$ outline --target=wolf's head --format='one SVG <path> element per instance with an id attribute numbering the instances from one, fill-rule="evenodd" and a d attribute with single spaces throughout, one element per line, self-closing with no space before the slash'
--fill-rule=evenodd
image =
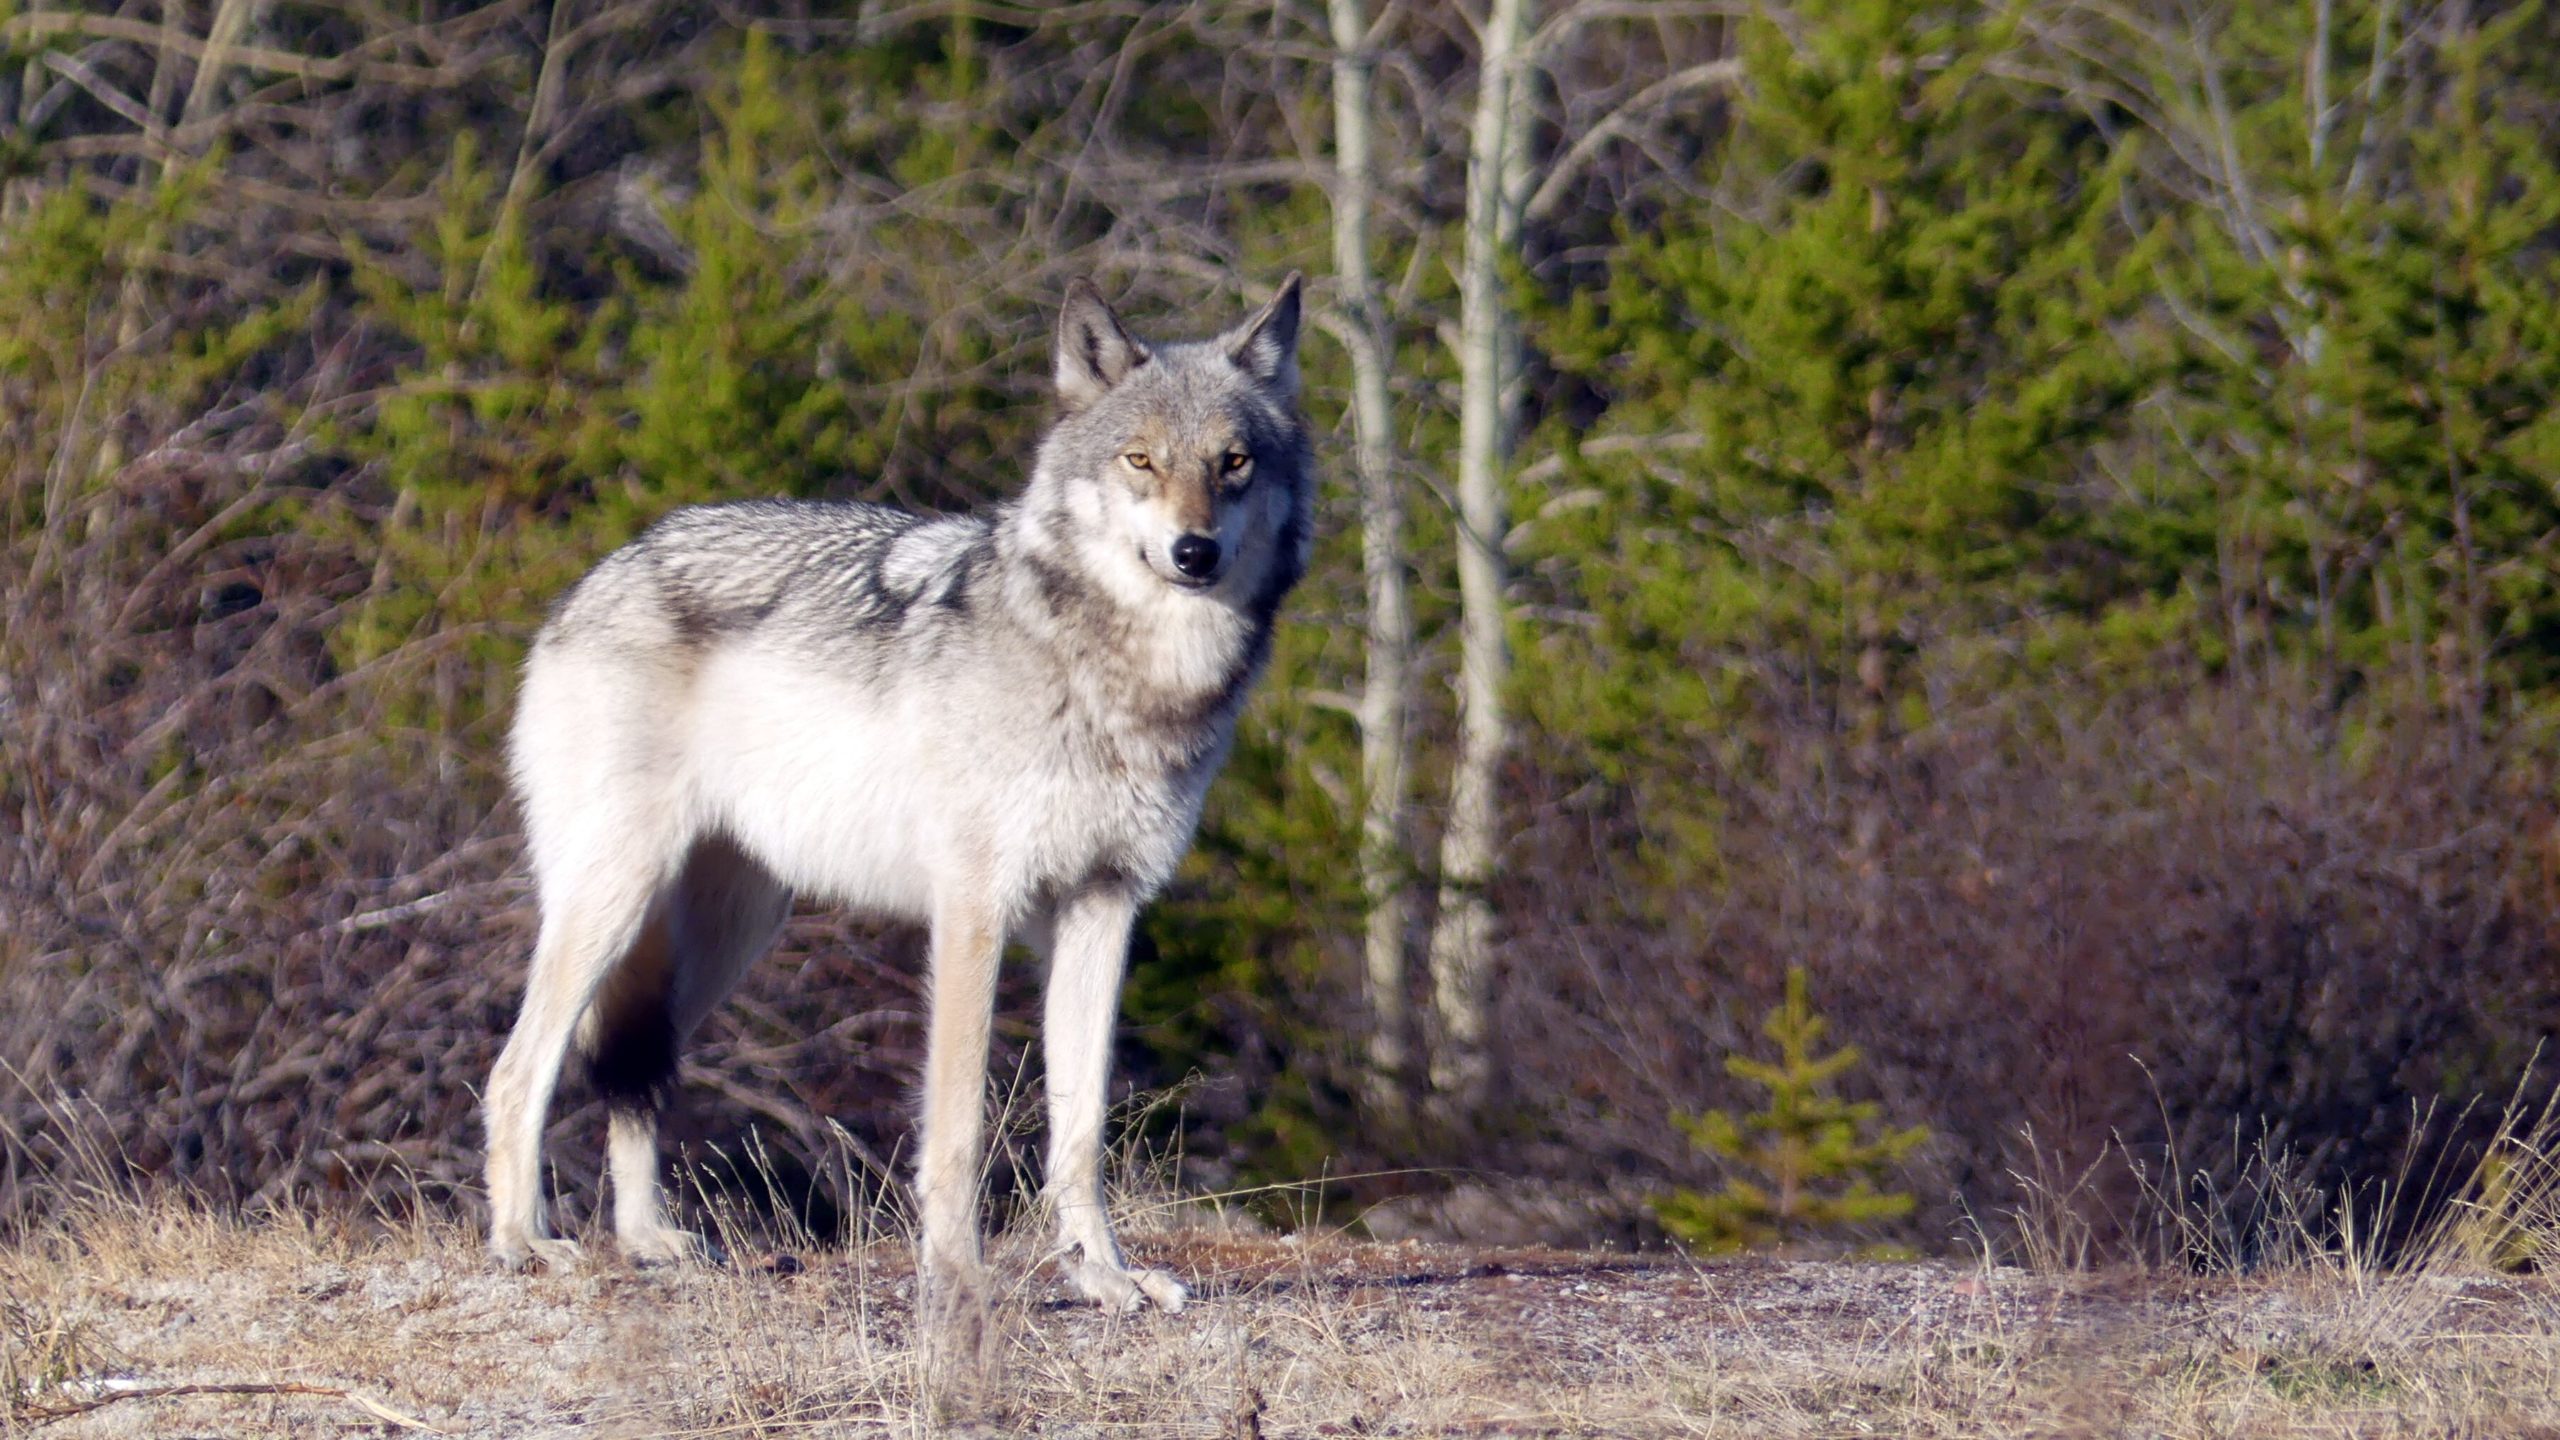
<path id="1" fill-rule="evenodd" d="M 1030 501 L 1051 541 L 1075 551 L 1081 568 L 1127 600 L 1188 593 L 1271 607 L 1303 571 L 1310 527 L 1311 447 L 1297 404 L 1300 282 L 1294 274 L 1256 315 L 1210 341 L 1151 344 L 1136 339 L 1097 292 L 1081 279 L 1071 285 L 1060 317 L 1054 370 L 1061 415 L 1042 445 Z"/>

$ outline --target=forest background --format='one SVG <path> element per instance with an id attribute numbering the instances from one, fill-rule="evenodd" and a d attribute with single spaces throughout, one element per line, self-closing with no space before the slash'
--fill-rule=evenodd
<path id="1" fill-rule="evenodd" d="M 1138 942 L 1120 1064 L 1126 1086 L 1176 1096 L 1136 1122 L 1195 1191 L 1322 1178 L 1330 1213 L 1472 1187 L 1566 1238 L 1648 1239 L 1652 1197 L 1717 1177 L 1678 1119 L 1753 1100 L 1727 1071 L 1795 969 L 1862 1063 L 1840 1083 L 1925 1139 L 1902 1162 L 1917 1209 L 1876 1233 L 1934 1249 L 2033 1220 L 2102 1254 L 2144 1245 L 2141 1197 L 2167 1186 L 2244 1238 L 2264 1214 L 2467 1172 L 2508 1101 L 2549 1095 L 2560 997 L 2560 582 L 2558 22 L 2539 4 L 2193 0 L 1553 0 L 681 5 L 654 0 L 135 0 L 0 7 L 0 1047 L 0 1203 L 25 1216 L 84 1149 L 231 1203 L 337 1197 L 468 1205 L 476 1088 L 510 1017 L 533 918 L 500 760 L 517 659 L 551 595 L 670 505 L 772 493 L 970 507 L 1010 494 L 1043 418 L 1049 319 L 1069 277 L 1096 276 L 1142 334 L 1207 332 L 1300 268 L 1313 284 L 1307 396 L 1326 459 L 1320 552 L 1187 865 Z M 919 1041 L 916 937 L 807 908 L 687 1065 L 682 1137 L 715 1174 L 749 1156 L 822 1226 L 894 1168 Z M 1020 1084 L 1038 978 L 1013 967 L 996 1063 Z M 599 1116 L 571 1101 L 563 1171 L 592 1180 Z"/>

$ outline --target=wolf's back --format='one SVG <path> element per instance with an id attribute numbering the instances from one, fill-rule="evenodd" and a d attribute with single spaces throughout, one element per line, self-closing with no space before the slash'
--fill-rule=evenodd
<path id="1" fill-rule="evenodd" d="M 544 629 L 543 644 L 708 642 L 764 627 L 817 628 L 843 640 L 864 629 L 896 624 L 922 599 L 959 600 L 989 543 L 991 525 L 981 517 L 925 516 L 885 506 L 846 502 L 752 500 L 677 509 L 600 564 L 565 597 Z"/>

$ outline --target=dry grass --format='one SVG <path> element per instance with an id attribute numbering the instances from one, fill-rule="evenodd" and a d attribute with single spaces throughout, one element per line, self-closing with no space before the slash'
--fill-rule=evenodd
<path id="1" fill-rule="evenodd" d="M 248 1217 L 119 1190 L 103 1155 L 57 1188 L 74 1197 L 0 1247 L 0 1435 L 890 1436 L 968 1435 L 1273 1437 L 1345 1435 L 1846 1436 L 2560 1436 L 2560 1283 L 2535 1274 L 2560 1240 L 2560 1114 L 2508 1110 L 2485 1164 L 2443 1196 L 2409 1176 L 2376 1204 L 2423 1204 L 2430 1228 L 2394 1239 L 2389 1213 L 2271 1208 L 2244 1251 L 2220 1249 L 2222 1208 L 2169 1179 L 2141 1186 L 2168 1263 L 2090 1270 L 2068 1191 L 2037 1181 L 2014 1227 L 2025 1263 L 1868 1264 L 1372 1242 L 1311 1229 L 1276 1237 L 1216 1202 L 1165 1199 L 1169 1162 L 1130 1144 L 1116 1158 L 1122 1227 L 1140 1261 L 1176 1269 L 1196 1294 L 1184 1314 L 1113 1317 L 1070 1301 L 1040 1259 L 1045 1216 L 1019 1215 L 996 1242 L 993 1369 L 963 1382 L 931 1367 L 916 1324 L 912 1239 L 887 1211 L 867 1211 L 838 1246 L 696 1196 L 733 1262 L 717 1268 L 637 1271 L 617 1263 L 605 1238 L 580 1272 L 515 1277 L 487 1268 L 476 1231 L 422 1201 L 394 1212 L 277 1208 Z M 2280 1157 L 2259 1155 L 2260 1188 L 2289 1194 Z"/>
<path id="2" fill-rule="evenodd" d="M 2488 1234 L 2512 1255 L 2512 1231 L 2454 1230 L 2420 1262 L 2394 1271 L 2315 1257 L 2251 1278 L 2140 1273 L 2050 1274 L 1992 1265 L 1863 1265 L 1392 1245 L 1246 1235 L 1203 1215 L 1132 1226 L 1142 1258 L 1182 1271 L 1201 1297 L 1184 1315 L 1117 1319 L 1071 1304 L 1021 1243 L 999 1245 L 1001 1372 L 973 1398 L 929 1403 L 912 1324 L 909 1249 L 894 1236 L 778 1255 L 733 1231 L 740 1263 L 724 1270 L 637 1273 L 604 1261 L 579 1275 L 512 1277 L 484 1269 L 473 1233 L 440 1220 L 391 1223 L 287 1212 L 244 1223 L 179 1203 L 97 1201 L 0 1250 L 0 1433 L 134 1436 L 395 1434 L 411 1423 L 462 1436 L 790 1436 L 954 1433 L 1104 1436 L 1495 1435 L 2560 1435 L 2560 1285 L 2490 1269 L 2476 1246 Z M 150 1395 L 127 1392 L 187 1384 L 301 1390 Z"/>

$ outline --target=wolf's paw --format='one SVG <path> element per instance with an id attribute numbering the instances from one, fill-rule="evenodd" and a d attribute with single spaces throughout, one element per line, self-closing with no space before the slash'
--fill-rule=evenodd
<path id="1" fill-rule="evenodd" d="M 1107 1313 L 1132 1314 L 1151 1302 L 1168 1314 L 1180 1312 L 1189 1296 L 1185 1287 L 1168 1272 L 1152 1269 L 1131 1269 L 1085 1260 L 1061 1260 L 1071 1286 L 1078 1294 L 1099 1304 Z"/>
<path id="2" fill-rule="evenodd" d="M 494 1267 L 513 1273 L 522 1273 L 537 1267 L 550 1274 L 566 1274 L 578 1268 L 584 1252 L 578 1243 L 553 1237 L 526 1234 L 494 1235 L 488 1249 Z"/>
<path id="3" fill-rule="evenodd" d="M 698 1233 L 667 1225 L 658 1225 L 647 1229 L 617 1234 L 617 1246 L 627 1262 L 639 1267 L 722 1265 L 727 1258 L 720 1247 Z"/>
<path id="4" fill-rule="evenodd" d="M 946 1377 L 982 1377 L 992 1373 L 996 1333 L 990 1273 L 975 1259 L 947 1259 L 930 1262 L 924 1271 L 918 1312 L 928 1364 Z"/>

